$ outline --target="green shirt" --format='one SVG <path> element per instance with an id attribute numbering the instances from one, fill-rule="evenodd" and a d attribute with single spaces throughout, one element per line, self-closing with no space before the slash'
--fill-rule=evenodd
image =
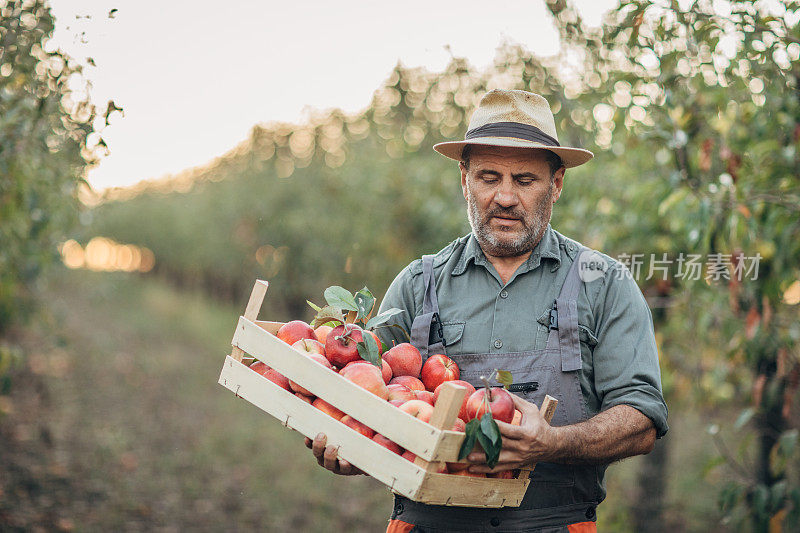
<path id="1" fill-rule="evenodd" d="M 502 353 L 544 349 L 547 340 L 550 309 L 579 250 L 578 244 L 549 227 L 529 257 L 504 285 L 492 264 L 487 260 L 474 236 L 470 234 L 454 241 L 436 254 L 433 265 L 447 354 Z M 580 382 L 589 417 L 620 404 L 633 406 L 653 421 L 659 438 L 667 432 L 667 408 L 661 390 L 658 356 L 651 314 L 643 295 L 625 266 L 606 255 L 597 254 L 608 263 L 605 272 L 596 279 L 584 282 L 578 297 L 578 319 L 582 363 Z M 416 260 L 399 273 L 388 289 L 381 305 L 381 311 L 394 307 L 405 311 L 390 322 L 401 326 L 410 334 L 413 318 L 422 311 L 423 289 L 421 260 Z M 386 345 L 409 341 L 397 328 L 380 328 L 378 332 Z"/>

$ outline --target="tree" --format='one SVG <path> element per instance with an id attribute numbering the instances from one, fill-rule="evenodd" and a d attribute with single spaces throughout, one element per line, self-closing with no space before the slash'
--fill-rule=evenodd
<path id="1" fill-rule="evenodd" d="M 548 2 L 564 37 L 584 54 L 587 77 L 598 76 L 606 99 L 595 111 L 599 132 L 637 139 L 641 149 L 656 156 L 644 172 L 656 174 L 672 190 L 666 195 L 655 194 L 652 202 L 687 251 L 707 257 L 702 280 L 685 286 L 695 300 L 709 304 L 698 315 L 705 314 L 710 330 L 697 332 L 718 343 L 717 366 L 744 365 L 750 374 L 750 407 L 744 410 L 735 427 L 744 427 L 751 419 L 756 433 L 755 466 L 749 469 L 728 453 L 725 458 L 734 468 L 738 477 L 720 495 L 721 506 L 729 520 L 749 520 L 756 531 L 765 531 L 772 525 L 797 523 L 800 518 L 800 489 L 797 478 L 797 414 L 792 411 L 798 385 L 797 314 L 800 266 L 800 184 L 798 142 L 800 134 L 798 2 L 694 2 L 684 9 L 674 2 L 665 5 L 636 0 L 622 2 L 599 31 L 585 29 L 574 11 L 563 1 Z M 735 371 L 723 373 L 738 388 Z"/>

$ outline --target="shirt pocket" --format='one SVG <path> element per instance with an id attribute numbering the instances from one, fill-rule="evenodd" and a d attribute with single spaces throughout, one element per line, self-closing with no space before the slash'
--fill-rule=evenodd
<path id="1" fill-rule="evenodd" d="M 448 321 L 442 323 L 442 327 L 443 343 L 446 349 L 448 356 L 461 353 L 462 349 L 462 341 L 465 325 L 465 321 Z"/>
<path id="2" fill-rule="evenodd" d="M 547 308 L 537 319 L 538 325 L 538 331 L 536 341 L 536 348 L 541 350 L 545 348 L 550 329 L 549 328 L 551 308 Z M 582 352 L 587 351 L 591 353 L 598 342 L 598 340 L 593 331 L 588 327 L 579 323 L 578 326 L 579 340 L 581 344 Z"/>

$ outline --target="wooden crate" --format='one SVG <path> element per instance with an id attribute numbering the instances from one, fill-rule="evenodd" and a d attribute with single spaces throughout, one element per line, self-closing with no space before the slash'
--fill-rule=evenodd
<path id="1" fill-rule="evenodd" d="M 255 285 L 244 315 L 240 317 L 232 342 L 233 351 L 225 360 L 218 383 L 280 420 L 283 425 L 313 439 L 318 433 L 326 433 L 328 445 L 338 446 L 338 455 L 388 486 L 392 491 L 419 502 L 454 506 L 487 507 L 519 506 L 529 483 L 527 471 L 523 471 L 518 479 L 475 478 L 436 473 L 439 461 L 456 462 L 465 433 L 443 429 L 452 427 L 467 389 L 452 383 L 441 392 L 430 423 L 422 422 L 295 350 L 274 335 L 282 323 L 255 320 L 269 285 L 260 279 Z M 347 414 L 417 455 L 417 460 L 413 463 L 389 450 L 314 407 L 250 369 L 241 362 L 245 353 L 263 362 Z M 555 406 L 553 403 L 543 407 L 549 419 Z"/>

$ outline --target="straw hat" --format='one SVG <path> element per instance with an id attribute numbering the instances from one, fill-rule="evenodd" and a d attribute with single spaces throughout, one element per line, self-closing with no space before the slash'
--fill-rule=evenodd
<path id="1" fill-rule="evenodd" d="M 460 161 L 463 149 L 467 144 L 512 147 L 548 149 L 560 156 L 566 168 L 578 166 L 590 160 L 593 156 L 592 152 L 581 148 L 563 147 L 558 142 L 553 115 L 547 102 L 541 95 L 519 90 L 492 90 L 481 99 L 479 106 L 472 115 L 464 141 L 438 143 L 433 147 L 436 151 L 449 158 Z"/>

